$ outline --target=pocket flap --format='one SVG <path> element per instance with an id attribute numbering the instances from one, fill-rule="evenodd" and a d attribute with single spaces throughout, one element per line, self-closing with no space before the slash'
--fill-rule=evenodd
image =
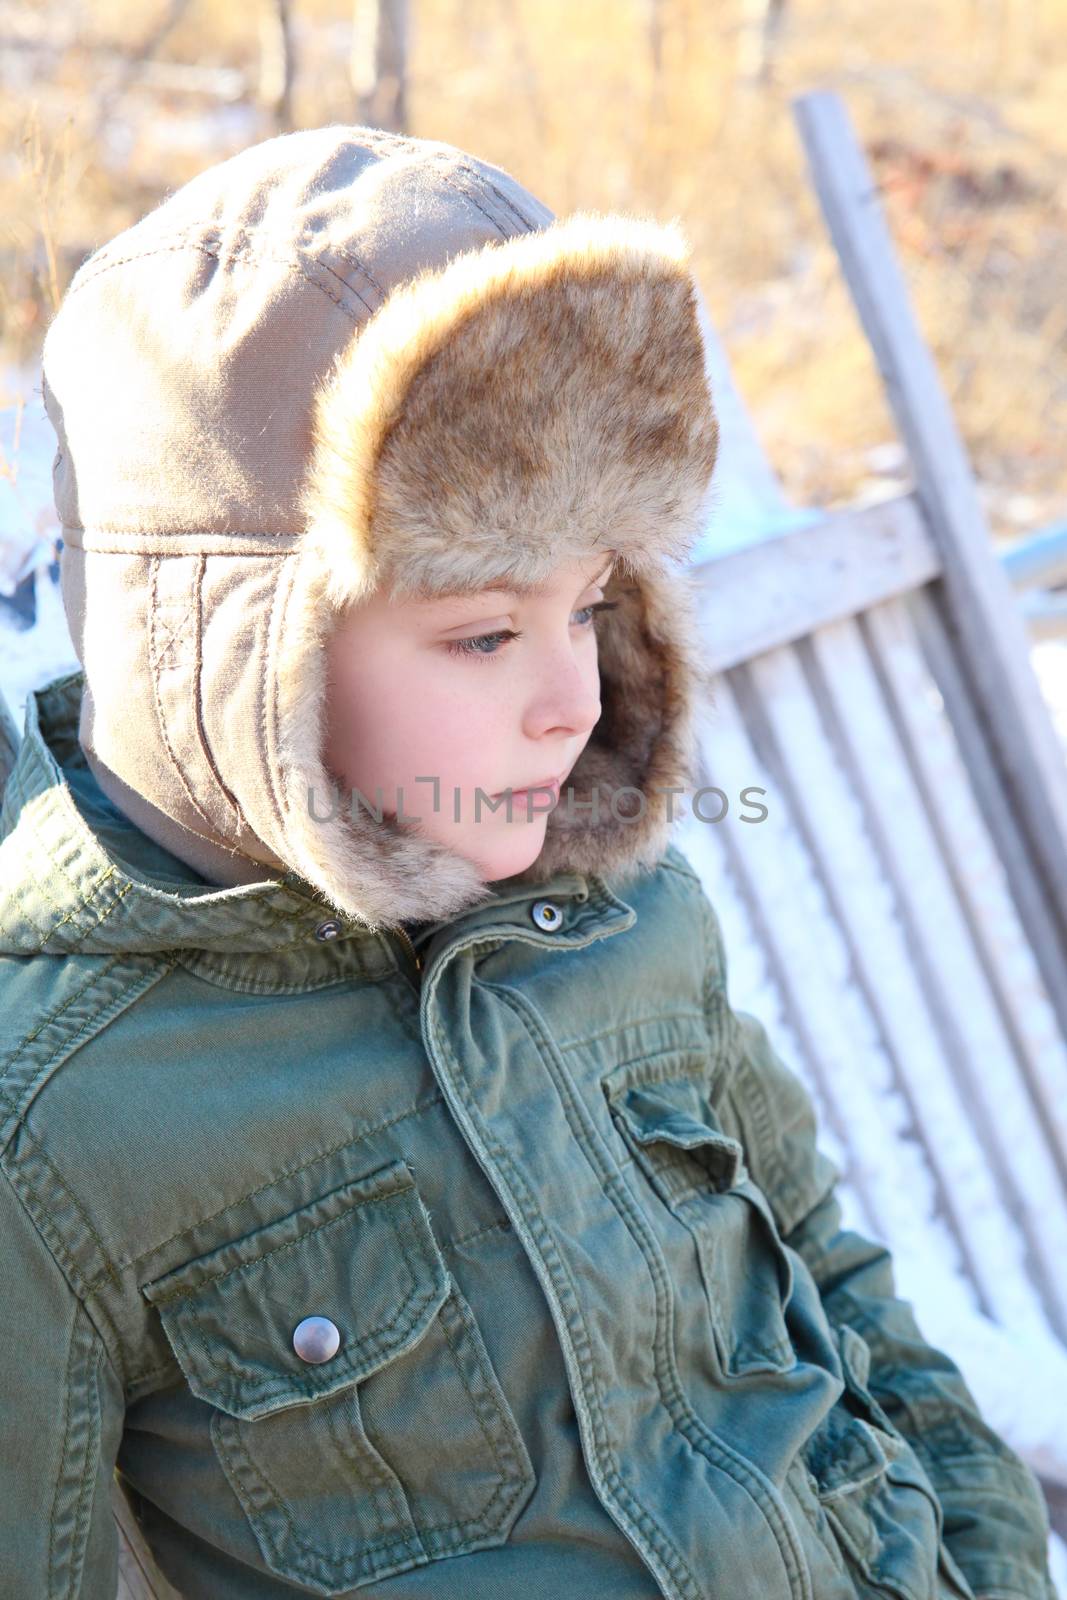
<path id="1" fill-rule="evenodd" d="M 610 1074 L 603 1083 L 613 1110 L 645 1157 L 645 1164 L 665 1199 L 679 1201 L 696 1190 L 727 1190 L 740 1184 L 746 1175 L 741 1144 L 712 1124 L 710 1107 L 704 1102 L 698 1085 L 683 1079 L 641 1084 L 614 1082 Z M 686 1153 L 694 1165 L 670 1156 L 657 1160 L 654 1145 L 667 1144 Z"/>
<path id="2" fill-rule="evenodd" d="M 835 1409 L 825 1426 L 814 1434 L 805 1447 L 805 1459 L 816 1481 L 819 1497 L 824 1500 L 851 1493 L 886 1470 L 889 1458 L 882 1439 L 863 1418 L 839 1414 Z"/>
<path id="3" fill-rule="evenodd" d="M 370 1374 L 420 1341 L 448 1295 L 449 1276 L 409 1166 L 399 1159 L 340 1187 L 288 1215 L 181 1266 L 143 1287 L 142 1292 L 159 1312 L 171 1345 L 193 1393 L 236 1418 L 252 1419 L 332 1393 Z M 330 1360 L 314 1365 L 300 1358 L 293 1345 L 294 1328 L 309 1315 L 330 1318 L 340 1333 L 340 1348 Z"/>

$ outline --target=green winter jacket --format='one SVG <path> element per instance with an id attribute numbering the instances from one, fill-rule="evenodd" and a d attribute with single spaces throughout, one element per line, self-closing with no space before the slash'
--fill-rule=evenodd
<path id="1" fill-rule="evenodd" d="M 116 1467 L 163 1572 L 188 1600 L 278 1600 L 299 1594 L 478 1600 L 580 1594 L 677 1600 L 1055 1600 L 1047 1566 L 1048 1517 L 1036 1478 L 984 1421 L 952 1360 L 925 1343 L 883 1247 L 842 1227 L 832 1163 L 817 1149 L 812 1103 L 755 1018 L 730 1006 L 720 922 L 694 871 L 672 844 L 652 872 L 627 879 L 564 872 L 535 887 L 504 883 L 488 904 L 405 936 L 337 917 L 299 876 L 219 889 L 147 838 L 97 789 L 76 738 L 83 677 L 72 673 L 31 698 L 0 815 L 2 1470 L 0 1532 L 3 1600 L 111 1600 L 118 1555 L 109 1492 Z M 306 1318 L 328 1319 L 337 1349 L 308 1342 Z"/>

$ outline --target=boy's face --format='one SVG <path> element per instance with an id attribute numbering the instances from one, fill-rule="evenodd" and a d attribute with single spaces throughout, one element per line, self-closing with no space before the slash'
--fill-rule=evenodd
<path id="1" fill-rule="evenodd" d="M 473 596 L 392 601 L 378 594 L 349 613 L 327 644 L 327 769 L 341 788 L 341 808 L 347 813 L 354 790 L 357 810 L 382 806 L 386 815 L 418 819 L 420 831 L 478 865 L 486 882 L 508 877 L 529 867 L 541 851 L 549 812 L 567 801 L 566 782 L 601 713 L 595 614 L 589 608 L 602 600 L 613 551 L 558 566 L 544 589 L 529 597 L 492 589 Z M 564 788 L 525 796 L 518 792 L 555 776 Z"/>

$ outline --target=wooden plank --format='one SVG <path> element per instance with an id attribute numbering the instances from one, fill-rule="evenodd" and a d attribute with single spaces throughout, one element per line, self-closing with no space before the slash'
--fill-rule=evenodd
<path id="1" fill-rule="evenodd" d="M 943 594 L 934 587 L 911 594 L 906 601 L 914 629 L 951 722 L 974 793 L 1007 872 L 1013 898 L 1043 980 L 1045 990 L 1057 1013 L 1060 1029 L 1067 1037 L 1067 951 L 1054 904 L 1055 888 L 1042 878 L 1040 863 L 1033 860 L 1019 817 L 990 748 L 988 730 L 975 707 L 972 688 L 962 671 L 943 610 Z"/>
<path id="2" fill-rule="evenodd" d="M 864 821 L 893 891 L 911 965 L 937 1032 L 946 1069 L 943 1092 L 970 1123 L 998 1193 L 998 1203 L 1020 1229 L 1032 1254 L 1033 1279 L 1040 1286 L 1050 1323 L 1062 1338 L 1067 1334 L 1067 1282 L 1061 1273 L 1062 1241 L 1067 1238 L 1067 1193 L 1043 1123 L 1021 1077 L 1014 1039 L 999 1005 L 964 884 L 977 871 L 977 859 L 959 857 L 967 796 L 960 788 L 928 794 L 916 780 L 916 770 L 871 658 L 864 629 L 852 621 L 819 630 L 803 648 L 810 653 L 809 683 L 863 811 Z M 922 1111 L 923 1096 L 931 1093 L 926 1071 L 913 1077 L 910 1058 L 899 1065 L 919 1112 L 919 1127 L 935 1165 L 947 1162 L 944 1145 L 960 1142 L 959 1130 Z M 961 1230 L 968 1230 L 972 1213 L 969 1205 L 961 1212 Z M 931 686 L 918 679 L 913 685 L 919 697 Z M 1016 1160 L 1019 1149 L 1027 1152 L 1026 1162 Z"/>
<path id="3" fill-rule="evenodd" d="M 112 1481 L 112 1507 L 119 1540 L 119 1576 L 115 1600 L 182 1600 L 182 1596 L 159 1572 L 119 1481 L 116 1476 Z"/>
<path id="4" fill-rule="evenodd" d="M 1054 1191 L 1067 1192 L 1067 1041 L 1013 896 L 1008 868 L 976 797 L 973 778 L 943 696 L 933 681 L 912 623 L 913 609 L 906 603 L 892 602 L 868 613 L 859 621 L 889 710 L 896 724 L 957 895 L 968 916 L 969 927 L 1012 1044 L 1020 1085 L 1025 1085 L 1059 1169 Z M 1061 966 L 1056 974 L 1067 983 L 1067 974 Z"/>
<path id="5" fill-rule="evenodd" d="M 795 800 L 761 714 L 753 712 L 749 669 L 739 668 L 714 680 L 714 711 L 705 711 L 700 721 L 701 781 L 725 791 L 732 809 L 721 824 L 704 823 L 689 815 L 681 832 L 686 853 L 697 867 L 714 847 L 706 836 L 713 833 L 749 908 L 772 979 L 784 998 L 792 1030 L 835 1115 L 835 1124 L 850 1153 L 848 1177 L 870 1221 L 867 1235 L 900 1243 L 902 1271 L 914 1278 L 929 1277 L 932 1260 L 946 1298 L 962 1311 L 978 1308 L 974 1278 L 954 1230 L 939 1209 L 938 1189 L 925 1152 L 910 1130 L 910 1111 L 896 1082 L 891 1059 L 856 974 L 854 952 L 821 865 L 798 821 Z M 748 788 L 762 789 L 766 817 L 746 824 L 738 813 L 738 797 Z M 784 651 L 760 659 L 774 662 L 789 653 Z M 828 769 L 823 763 L 820 781 L 826 783 Z"/>
<path id="6" fill-rule="evenodd" d="M 1061 523 L 1043 530 L 1013 545 L 999 556 L 1001 564 L 1010 581 L 1016 589 L 1048 586 L 1067 581 L 1067 523 Z"/>
<path id="7" fill-rule="evenodd" d="M 814 184 L 851 293 L 882 374 L 889 400 L 909 452 L 919 498 L 942 562 L 946 615 L 953 645 L 989 733 L 998 766 L 1031 851 L 1053 890 L 1051 899 L 1057 923 L 1067 932 L 1067 763 L 1031 664 L 1025 627 L 1010 584 L 993 551 L 970 467 L 934 362 L 917 326 L 877 196 L 877 189 L 839 95 L 826 91 L 800 95 L 792 102 Z"/>
<path id="8" fill-rule="evenodd" d="M 761 1016 L 795 1071 L 802 1061 L 823 1092 L 815 1098 L 849 1157 L 839 1189 L 845 1225 L 886 1243 L 893 1252 L 895 1291 L 914 1304 L 926 1338 L 954 1355 L 990 1421 L 1049 1482 L 1067 1482 L 1063 1440 L 1067 1417 L 1067 1354 L 1042 1317 L 1018 1322 L 978 1293 L 970 1263 L 944 1204 L 943 1191 L 917 1127 L 855 965 L 853 942 L 794 803 L 795 790 L 746 667 L 715 677 L 712 702 L 701 712 L 699 781 L 724 790 L 732 809 L 718 825 L 684 814 L 675 836 L 722 914 L 729 941 L 731 925 L 753 929 L 747 979 L 756 991 L 742 987 L 739 1004 Z M 840 797 L 846 782 L 818 726 L 800 735 L 816 752 L 805 781 L 814 777 Z M 998 1192 L 988 1198 L 994 1256 L 1000 1256 L 999 1231 L 1015 1231 Z M 742 821 L 738 797 L 749 788 L 762 789 L 767 815 L 756 824 Z M 855 830 L 850 819 L 845 857 L 830 864 L 836 880 L 847 882 L 854 865 Z M 881 885 L 874 896 L 881 906 L 873 958 L 877 963 L 883 919 L 892 931 L 892 905 Z M 731 1000 L 738 1005 L 737 963 L 727 962 Z M 950 1128 L 968 1117 L 962 1104 L 948 1115 Z M 788 1029 L 776 1021 L 783 1000 Z M 798 1040 L 795 1061 L 784 1046 Z"/>
<path id="9" fill-rule="evenodd" d="M 796 651 L 789 649 L 759 655 L 745 673 L 749 688 L 740 710 L 750 728 L 762 726 L 765 746 L 772 751 L 779 794 L 804 842 L 848 952 L 852 990 L 861 992 L 875 1038 L 852 1049 L 849 1071 L 859 1057 L 866 1067 L 877 1040 L 886 1055 L 915 1127 L 952 1134 L 924 1145 L 928 1166 L 937 1188 L 932 1200 L 949 1218 L 971 1277 L 993 1317 L 1019 1330 L 1050 1336 L 1046 1310 L 1031 1273 L 1024 1238 L 1002 1205 L 999 1185 L 957 1090 L 937 1023 L 915 964 L 906 925 L 901 916 L 898 889 L 877 845 L 849 757 L 824 719 Z"/>
<path id="10" fill-rule="evenodd" d="M 941 572 L 938 556 L 914 495 L 904 495 L 861 510 L 827 514 L 821 522 L 692 566 L 701 633 L 712 670 L 723 671 L 761 652 L 787 644 L 826 623 L 850 616 L 886 599 L 931 581 Z"/>

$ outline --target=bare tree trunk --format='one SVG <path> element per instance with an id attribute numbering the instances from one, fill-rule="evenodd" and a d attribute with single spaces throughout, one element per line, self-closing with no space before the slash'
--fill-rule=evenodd
<path id="1" fill-rule="evenodd" d="M 644 22 L 653 78 L 657 81 L 661 78 L 663 66 L 664 0 L 640 0 L 640 8 L 644 15 Z"/>
<path id="2" fill-rule="evenodd" d="M 1039 32 L 1038 7 L 1034 0 L 1002 0 L 999 17 L 1001 74 L 1000 85 L 1006 89 L 1023 89 L 1032 86 L 1039 58 L 1037 44 Z"/>
<path id="3" fill-rule="evenodd" d="M 191 0 L 168 0 L 167 9 L 155 25 L 145 36 L 140 44 L 133 47 L 115 75 L 113 81 L 105 86 L 98 99 L 94 122 L 94 139 L 100 138 L 119 98 L 131 87 L 145 63 L 151 61 L 166 38 L 183 17 Z"/>
<path id="4" fill-rule="evenodd" d="M 773 77 L 778 39 L 788 0 L 741 0 L 741 33 L 739 47 L 738 72 L 742 83 L 764 85 Z"/>
<path id="5" fill-rule="evenodd" d="M 356 100 L 358 121 L 394 132 L 405 132 L 407 127 L 406 85 L 409 23 L 408 0 L 353 0 L 353 39 L 350 74 Z"/>
<path id="6" fill-rule="evenodd" d="M 279 132 L 290 131 L 293 127 L 292 101 L 295 76 L 295 63 L 290 0 L 267 0 L 260 8 L 260 54 L 258 96 L 260 102 L 270 113 Z"/>
<path id="7" fill-rule="evenodd" d="M 551 136 L 539 87 L 535 67 L 528 44 L 521 14 L 521 0 L 505 0 L 505 8 L 510 24 L 524 97 L 528 105 L 535 138 L 544 148 Z"/>

